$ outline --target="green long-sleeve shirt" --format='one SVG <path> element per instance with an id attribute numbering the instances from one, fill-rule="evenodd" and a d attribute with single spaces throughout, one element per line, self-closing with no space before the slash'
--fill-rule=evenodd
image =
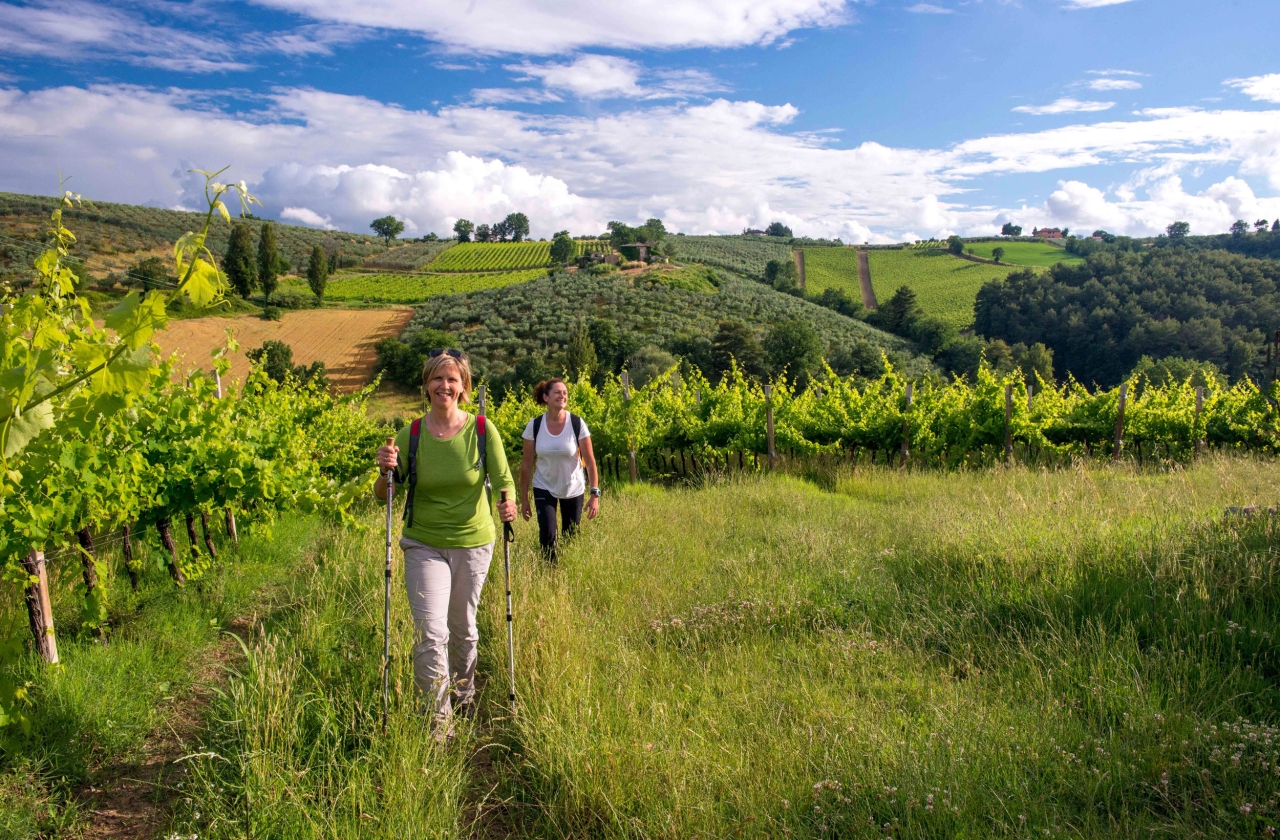
<path id="1" fill-rule="evenodd" d="M 444 440 L 435 439 L 428 430 L 424 418 L 419 437 L 417 460 L 417 481 L 414 493 L 413 525 L 404 527 L 405 537 L 436 548 L 473 548 L 495 542 L 496 532 L 479 465 L 479 442 L 474 415 L 470 416 L 458 434 Z M 499 433 L 491 419 L 486 425 L 487 453 L 486 463 L 495 501 L 501 498 L 500 491 L 506 488 L 510 500 L 515 500 L 515 486 Z M 397 435 L 395 442 L 400 451 L 398 473 L 402 477 L 407 474 L 410 426 L 405 426 Z M 407 493 L 407 483 L 396 489 Z"/>

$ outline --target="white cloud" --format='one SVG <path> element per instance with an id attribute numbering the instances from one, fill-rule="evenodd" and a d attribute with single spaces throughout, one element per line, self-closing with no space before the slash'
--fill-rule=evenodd
<path id="1" fill-rule="evenodd" d="M 1234 212 L 1251 218 L 1280 216 L 1275 200 L 1243 192 L 1252 175 L 1280 190 L 1280 110 L 1160 109 L 1110 121 L 975 138 L 941 149 L 894 148 L 873 142 L 837 149 L 828 134 L 790 129 L 799 112 L 792 106 L 720 99 L 700 104 L 636 104 L 621 112 L 563 116 L 467 105 L 420 112 L 359 97 L 302 88 L 278 89 L 257 113 L 229 114 L 192 92 L 117 86 L 51 88 L 27 92 L 0 87 L 0 183 L 10 190 L 49 192 L 58 167 L 75 176 L 78 190 L 96 199 L 195 206 L 195 184 L 185 170 L 234 164 L 230 176 L 247 179 L 266 201 L 268 216 L 292 207 L 291 218 L 325 221 L 346 230 L 366 230 L 370 219 L 394 212 L 417 234 L 448 231 L 457 216 L 488 222 L 516 208 L 530 215 L 535 237 L 561 229 L 593 233 L 611 218 L 635 223 L 653 215 L 684 232 L 734 232 L 780 219 L 807 235 L 840 236 L 848 241 L 895 241 L 907 231 L 926 237 L 948 232 L 991 233 L 1001 219 L 1138 233 L 1156 231 L 1178 217 L 1207 232 Z M 984 207 L 965 196 L 991 176 L 1073 170 L 1103 165 L 1128 167 L 1130 182 L 1104 191 L 1074 170 L 1050 201 L 1035 207 Z M 1198 193 L 1187 193 L 1178 179 L 1183 168 L 1237 166 L 1236 174 Z"/>
<path id="2" fill-rule="evenodd" d="M 668 0 L 638 3 L 633 0 L 511 0 L 495 5 L 476 0 L 442 2 L 424 0 L 257 0 L 259 4 L 301 13 L 318 20 L 416 32 L 455 50 L 489 53 L 554 54 L 590 47 L 645 48 L 729 47 L 778 43 L 796 29 L 836 25 L 848 19 L 847 0 Z"/>
<path id="3" fill-rule="evenodd" d="M 1031 106 L 1027 105 L 1014 107 L 1012 111 L 1036 115 L 1049 115 L 1080 112 L 1094 112 L 1107 110 L 1115 106 L 1114 102 L 1081 101 L 1066 96 L 1044 106 Z"/>
<path id="4" fill-rule="evenodd" d="M 1091 75 L 1114 76 L 1145 76 L 1149 74 L 1130 70 L 1120 69 L 1106 69 L 1104 70 L 1090 70 L 1085 72 Z"/>
<path id="5" fill-rule="evenodd" d="M 22 6 L 0 3 L 0 52 L 60 59 L 111 56 L 137 64 L 184 72 L 216 72 L 248 69 L 249 65 L 235 60 L 230 47 L 216 38 L 192 35 L 172 28 L 149 24 L 140 17 L 121 10 L 81 0 L 70 0 L 63 3 L 41 2 Z"/>
<path id="6" fill-rule="evenodd" d="M 1130 2 L 1130 0 L 1067 0 L 1067 4 L 1068 8 L 1084 9 L 1085 8 L 1096 8 L 1120 4 Z"/>
<path id="7" fill-rule="evenodd" d="M 913 13 L 920 14 L 945 15 L 954 14 L 956 10 L 928 3 L 918 3 L 907 8 L 906 11 Z"/>
<path id="8" fill-rule="evenodd" d="M 1238 89 L 1256 101 L 1280 103 L 1280 73 L 1226 80 L 1224 84 Z"/>
<path id="9" fill-rule="evenodd" d="M 485 160 L 455 151 L 448 153 L 437 169 L 406 172 L 393 167 L 372 165 L 344 166 L 281 164 L 268 169 L 256 189 L 265 203 L 300 197 L 313 205 L 340 208 L 348 228 L 366 228 L 369 219 L 390 214 L 405 221 L 407 233 L 421 235 L 432 231 L 447 235 L 458 218 L 468 218 L 477 223 L 499 220 L 514 211 L 525 212 L 535 224 L 534 234 L 545 236 L 551 231 L 561 229 L 600 231 L 608 220 L 600 204 L 572 194 L 563 180 L 529 172 L 525 167 L 505 165 L 501 160 Z M 298 214 L 292 217 L 313 225 Z"/>
<path id="10" fill-rule="evenodd" d="M 538 104 L 564 101 L 561 97 L 552 92 L 533 88 L 477 88 L 470 91 L 470 101 L 475 104 L 485 105 L 489 104 L 518 103 Z"/>
<path id="11" fill-rule="evenodd" d="M 615 56 L 587 54 L 579 56 L 569 63 L 550 62 L 540 63 L 526 61 L 515 65 L 508 65 L 504 68 L 518 74 L 518 81 L 539 81 L 549 90 L 561 91 L 583 99 L 627 98 L 644 99 L 681 98 L 725 89 L 710 73 L 699 69 L 649 71 L 638 62 Z M 528 89 L 503 89 L 511 92 L 508 101 L 559 101 L 559 97 L 549 92 L 540 95 Z M 642 75 L 654 77 L 654 84 L 641 84 Z"/>
<path id="12" fill-rule="evenodd" d="M 1087 83 L 1087 87 L 1096 91 L 1127 90 L 1133 90 L 1142 88 L 1143 86 L 1140 82 L 1130 79 L 1101 78 L 1092 80 Z"/>
<path id="13" fill-rule="evenodd" d="M 306 207 L 299 207 L 287 206 L 280 212 L 280 218 L 311 227 L 330 230 L 336 229 L 330 217 L 322 215 Z"/>
<path id="14" fill-rule="evenodd" d="M 518 65 L 510 65 L 506 69 L 521 74 L 521 80 L 540 80 L 546 87 L 567 91 L 581 98 L 626 97 L 639 97 L 644 92 L 638 83 L 642 68 L 638 63 L 621 57 L 601 55 L 581 55 L 569 64 L 551 62 L 540 64 L 525 62 Z"/>

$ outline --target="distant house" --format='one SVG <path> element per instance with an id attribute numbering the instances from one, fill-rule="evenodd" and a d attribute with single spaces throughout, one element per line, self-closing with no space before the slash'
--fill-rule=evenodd
<path id="1" fill-rule="evenodd" d="M 763 236 L 767 235 L 764 230 L 752 229 L 744 229 L 742 235 L 746 235 Z"/>
<path id="2" fill-rule="evenodd" d="M 1061 230 L 1057 228 L 1034 228 L 1032 234 L 1033 236 L 1046 239 L 1062 239 L 1063 235 Z"/>
<path id="3" fill-rule="evenodd" d="M 619 247 L 619 251 L 628 261 L 639 261 L 646 262 L 650 261 L 650 253 L 657 243 L 652 241 L 627 244 Z"/>

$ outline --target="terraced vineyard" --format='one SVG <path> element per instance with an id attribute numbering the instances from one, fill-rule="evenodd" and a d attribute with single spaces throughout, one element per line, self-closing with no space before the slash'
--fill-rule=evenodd
<path id="1" fill-rule="evenodd" d="M 552 267 L 549 242 L 492 243 L 471 242 L 459 244 L 446 250 L 426 266 L 431 272 L 510 271 L 514 270 Z M 575 257 L 594 250 L 607 250 L 607 244 L 601 240 L 575 240 Z"/>
<path id="2" fill-rule="evenodd" d="M 545 269 L 537 268 L 520 271 L 466 274 L 416 275 L 401 274 L 340 276 L 331 280 L 326 290 L 326 299 L 335 300 L 386 303 L 420 303 L 434 296 L 478 291 L 527 282 L 545 275 Z"/>
<path id="3" fill-rule="evenodd" d="M 1046 267 L 1061 262 L 1072 264 L 1084 263 L 1082 258 L 1066 252 L 1064 248 L 1038 242 L 1012 242 L 987 241 L 966 244 L 966 252 L 971 250 L 974 255 L 993 260 L 993 248 L 1000 247 L 1005 249 L 1000 262 L 1020 266 L 1037 266 Z"/>
<path id="4" fill-rule="evenodd" d="M 938 316 L 960 328 L 966 327 L 973 321 L 973 305 L 978 289 L 989 280 L 1003 278 L 1016 269 L 1011 266 L 997 266 L 961 260 L 942 250 L 872 250 L 868 253 L 872 286 L 878 302 L 887 301 L 899 287 L 906 285 L 916 293 L 918 302 L 926 314 Z M 851 276 L 856 289 L 856 262 Z"/>
<path id="5" fill-rule="evenodd" d="M 856 301 L 862 300 L 858 271 L 857 249 L 853 248 L 804 248 L 806 272 L 805 292 L 815 295 L 828 288 L 834 288 L 845 292 Z"/>
<path id="6" fill-rule="evenodd" d="M 667 240 L 675 246 L 674 258 L 681 262 L 696 262 L 719 267 L 757 279 L 763 279 L 766 264 L 771 260 L 791 260 L 791 248 L 789 240 L 769 237 L 739 236 L 676 236 Z"/>

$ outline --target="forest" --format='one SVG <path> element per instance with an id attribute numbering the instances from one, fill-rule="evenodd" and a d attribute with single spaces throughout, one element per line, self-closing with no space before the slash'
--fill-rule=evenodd
<path id="1" fill-rule="evenodd" d="M 1280 304 L 1276 295 L 1280 263 L 1250 258 L 1218 250 L 1159 248 L 1142 253 L 1102 251 L 1089 255 L 1084 265 L 1057 264 L 1046 271 L 1023 270 L 984 285 L 976 297 L 974 327 L 978 336 L 1013 343 L 1043 342 L 1053 353 L 1057 375 L 1073 375 L 1078 381 L 1109 386 L 1122 380 L 1142 357 L 1193 359 L 1214 364 L 1236 381 L 1247 374 L 1258 380 L 1266 374 L 1268 336 L 1280 323 Z"/>

